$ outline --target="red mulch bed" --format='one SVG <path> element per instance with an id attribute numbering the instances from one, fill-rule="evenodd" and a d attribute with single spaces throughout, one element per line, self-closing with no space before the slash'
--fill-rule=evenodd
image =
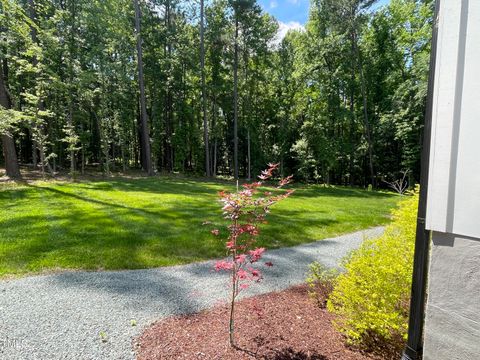
<path id="1" fill-rule="evenodd" d="M 281 292 L 268 294 L 240 301 L 236 306 L 236 338 L 238 349 L 231 349 L 228 340 L 228 309 L 226 305 L 217 307 L 197 314 L 173 317 L 161 321 L 148 328 L 135 342 L 138 360 L 171 359 L 245 360 L 250 359 L 285 360 L 326 360 L 337 359 L 346 360 L 381 359 L 381 357 L 351 349 L 346 346 L 342 335 L 334 329 L 331 322 L 334 317 L 325 310 L 320 308 L 309 298 L 306 286 L 297 286 Z"/>

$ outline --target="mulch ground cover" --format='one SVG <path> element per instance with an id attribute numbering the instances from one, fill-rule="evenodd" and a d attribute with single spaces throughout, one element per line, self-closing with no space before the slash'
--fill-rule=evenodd
<path id="1" fill-rule="evenodd" d="M 134 343 L 139 360 L 166 359 L 205 359 L 238 360 L 255 359 L 278 360 L 321 360 L 340 359 L 345 360 L 382 359 L 383 357 L 357 351 L 346 346 L 343 336 L 332 325 L 333 316 L 325 310 L 320 308 L 309 298 L 307 286 L 297 286 L 281 292 L 267 294 L 243 300 L 236 304 L 236 337 L 237 349 L 232 349 L 229 345 L 227 328 L 229 312 L 228 305 L 221 305 L 197 314 L 173 317 L 157 322 L 145 331 Z"/>

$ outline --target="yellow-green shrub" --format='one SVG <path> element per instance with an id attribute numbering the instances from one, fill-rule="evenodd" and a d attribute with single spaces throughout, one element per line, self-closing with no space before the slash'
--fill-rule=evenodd
<path id="1" fill-rule="evenodd" d="M 408 322 L 408 312 L 411 284 L 418 198 L 418 188 L 413 195 L 405 197 L 400 203 L 398 208 L 392 212 L 393 221 L 386 229 L 384 234 L 380 238 L 367 240 L 360 248 L 352 252 L 344 261 L 345 272 L 336 279 L 334 289 L 329 298 L 327 308 L 332 312 L 338 315 L 336 322 L 337 327 L 346 335 L 349 342 L 353 344 L 370 346 L 375 343 L 382 342 L 398 343 L 401 339 L 406 337 Z"/>

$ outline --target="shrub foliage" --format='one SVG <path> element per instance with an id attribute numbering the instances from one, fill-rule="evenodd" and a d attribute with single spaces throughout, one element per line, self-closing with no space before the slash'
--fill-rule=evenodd
<path id="1" fill-rule="evenodd" d="M 335 281 L 335 285 L 327 304 L 327 308 L 337 315 L 336 326 L 344 333 L 351 344 L 369 347 L 374 344 L 385 343 L 400 345 L 401 341 L 406 338 L 408 323 L 409 304 L 412 276 L 415 234 L 418 199 L 418 188 L 413 194 L 404 198 L 400 203 L 398 208 L 392 212 L 393 220 L 381 237 L 367 240 L 360 248 L 354 251 L 345 259 L 343 264 L 345 271 Z"/>
<path id="2" fill-rule="evenodd" d="M 332 269 L 327 268 L 326 266 L 318 262 L 313 262 L 315 263 L 310 264 L 309 269 L 306 280 L 309 290 L 309 295 L 317 304 L 321 308 L 325 308 L 327 303 L 327 299 L 333 290 L 336 279 L 338 275 L 338 270 L 334 268 Z"/>

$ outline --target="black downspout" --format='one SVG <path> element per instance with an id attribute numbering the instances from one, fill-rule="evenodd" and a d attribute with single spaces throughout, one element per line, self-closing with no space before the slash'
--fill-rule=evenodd
<path id="1" fill-rule="evenodd" d="M 435 76 L 435 71 L 437 44 L 438 20 L 440 0 L 436 0 L 435 7 L 431 48 L 429 78 L 424 130 L 423 148 L 421 158 L 421 167 L 420 190 L 416 234 L 414 260 L 409 321 L 407 345 L 402 356 L 402 360 L 417 360 L 422 358 L 424 320 L 429 251 L 430 239 L 430 231 L 425 228 L 426 209 L 429 171 L 431 128 L 433 109 L 433 96 Z"/>

